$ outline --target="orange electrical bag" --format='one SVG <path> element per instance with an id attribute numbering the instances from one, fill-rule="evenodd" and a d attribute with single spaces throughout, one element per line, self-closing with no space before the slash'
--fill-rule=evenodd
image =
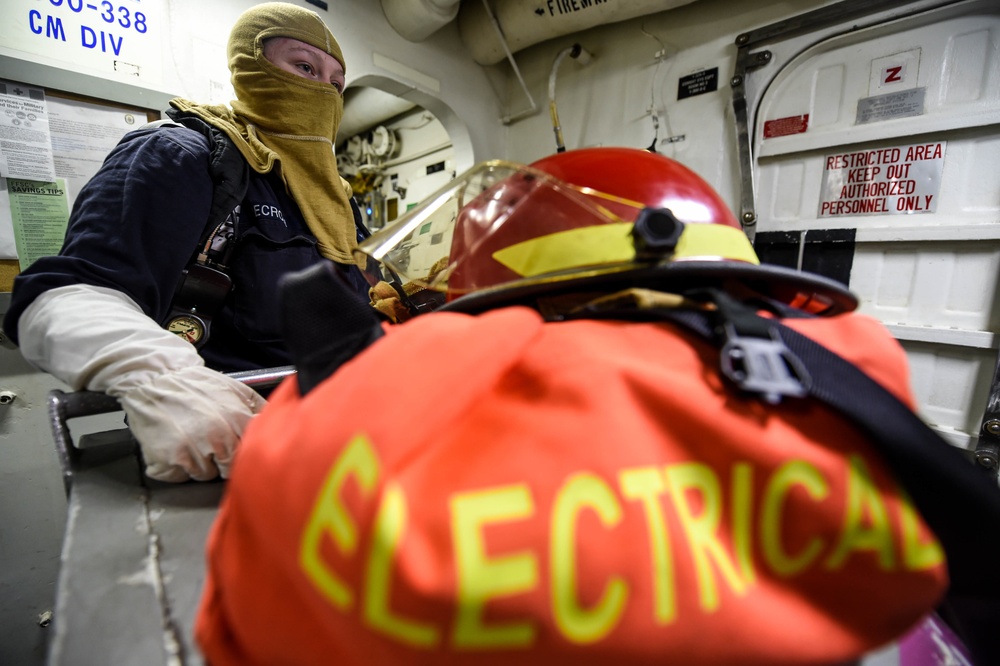
<path id="1" fill-rule="evenodd" d="M 196 628 L 197 639 L 210 664 L 556 663 L 829 664 L 845 662 L 900 636 L 936 607 L 948 585 L 943 550 L 857 426 L 811 398 L 771 405 L 737 394 L 719 378 L 719 350 L 669 324 L 582 320 L 547 324 L 531 309 L 512 307 L 477 316 L 437 312 L 396 327 L 303 398 L 292 379 L 283 384 L 246 432 L 208 548 L 209 570 Z M 912 408 L 904 352 L 877 322 L 860 314 L 784 322 L 850 361 Z"/>

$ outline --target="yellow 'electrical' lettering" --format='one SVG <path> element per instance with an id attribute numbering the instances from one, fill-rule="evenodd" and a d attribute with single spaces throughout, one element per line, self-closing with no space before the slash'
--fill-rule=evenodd
<path id="1" fill-rule="evenodd" d="M 747 463 L 735 463 L 733 466 L 731 510 L 733 527 L 733 543 L 738 565 L 744 581 L 749 585 L 756 581 L 756 574 L 753 567 L 751 531 L 752 533 L 752 467 Z"/>
<path id="2" fill-rule="evenodd" d="M 572 642 L 586 644 L 600 640 L 612 630 L 623 612 L 628 590 L 626 583 L 618 577 L 612 577 L 607 583 L 601 599 L 589 610 L 579 606 L 575 592 L 577 585 L 577 571 L 575 553 L 579 544 L 576 539 L 576 516 L 585 507 L 592 509 L 605 526 L 613 526 L 621 520 L 622 511 L 615 495 L 603 480 L 592 474 L 581 473 L 571 477 L 564 483 L 556 497 L 552 512 L 551 547 L 551 583 L 554 615 L 558 628 Z"/>
<path id="3" fill-rule="evenodd" d="M 619 475 L 619 483 L 623 496 L 630 500 L 637 500 L 642 503 L 648 531 L 654 595 L 654 616 L 657 624 L 667 624 L 673 621 L 676 615 L 676 604 L 673 562 L 660 497 L 664 494 L 666 487 L 665 479 L 660 469 L 653 467 L 621 471 Z"/>
<path id="4" fill-rule="evenodd" d="M 894 551 L 887 510 L 864 461 L 860 456 L 853 455 L 849 456 L 846 513 L 840 538 L 833 552 L 826 561 L 826 568 L 837 569 L 843 566 L 849 555 L 855 550 L 871 550 L 877 554 L 880 567 L 887 571 L 894 567 Z M 871 526 L 866 527 L 862 524 L 867 514 Z"/>
<path id="5" fill-rule="evenodd" d="M 785 498 L 793 485 L 802 486 L 813 500 L 818 501 L 822 500 L 827 496 L 828 488 L 819 470 L 806 461 L 792 460 L 780 467 L 771 477 L 765 491 L 760 525 L 762 550 L 767 563 L 777 574 L 787 577 L 799 573 L 813 562 L 823 547 L 822 539 L 814 538 L 796 555 L 790 555 L 786 553 L 782 544 L 782 512 Z"/>
<path id="6" fill-rule="evenodd" d="M 684 530 L 695 565 L 701 606 L 707 613 L 718 609 L 719 596 L 712 570 L 713 561 L 725 581 L 736 594 L 744 594 L 748 585 L 741 577 L 717 535 L 721 514 L 721 491 L 718 479 L 710 467 L 700 463 L 683 463 L 667 467 L 666 472 L 670 494 Z M 692 510 L 687 495 L 688 490 L 697 490 L 702 500 L 703 508 L 699 516 Z"/>
<path id="7" fill-rule="evenodd" d="M 897 487 L 879 488 L 864 456 L 849 455 L 841 468 L 823 467 L 805 459 L 790 459 L 764 474 L 750 462 L 733 461 L 724 493 L 724 472 L 697 461 L 630 467 L 605 477 L 591 470 L 576 470 L 543 495 L 525 481 L 452 493 L 445 505 L 420 507 L 423 520 L 434 512 L 449 529 L 453 570 L 432 571 L 434 580 L 454 581 L 452 615 L 441 619 L 441 604 L 434 604 L 434 621 L 413 610 L 399 611 L 406 593 L 412 593 L 413 560 L 407 548 L 427 548 L 427 533 L 409 517 L 409 498 L 400 480 L 385 472 L 374 447 L 364 435 L 358 435 L 337 455 L 319 488 L 303 529 L 298 552 L 300 568 L 319 595 L 340 613 L 355 614 L 363 626 L 401 645 L 420 650 L 488 651 L 530 649 L 546 631 L 577 645 L 594 645 L 618 633 L 627 615 L 666 631 L 686 619 L 680 612 L 710 614 L 750 593 L 760 577 L 790 579 L 808 572 L 830 576 L 833 583 L 851 558 L 888 576 L 932 570 L 945 564 L 942 546 L 926 529 L 907 494 Z M 698 604 L 679 604 L 675 562 L 679 556 L 692 564 Z M 618 541 L 637 528 L 644 537 L 635 558 L 608 555 L 606 543 L 617 549 L 632 547 Z M 363 506 L 345 505 L 344 491 L 352 482 Z M 358 526 L 362 516 L 375 516 L 367 529 Z M 816 522 L 808 520 L 815 507 Z"/>
<path id="8" fill-rule="evenodd" d="M 932 536 L 929 541 L 922 542 L 920 536 L 920 519 L 912 504 L 912 500 L 904 490 L 897 488 L 897 493 L 899 497 L 899 505 L 901 529 L 903 536 L 903 564 L 906 570 L 915 571 L 927 570 L 944 563 L 945 559 L 942 545 Z"/>
<path id="9" fill-rule="evenodd" d="M 353 593 L 323 559 L 320 552 L 323 535 L 329 535 L 342 553 L 346 555 L 353 554 L 357 546 L 357 528 L 341 501 L 340 492 L 349 477 L 354 477 L 364 493 L 372 493 L 379 476 L 379 460 L 370 443 L 362 434 L 349 443 L 334 463 L 321 488 L 303 534 L 299 551 L 300 566 L 321 593 L 338 608 L 346 611 L 353 603 Z"/>
<path id="10" fill-rule="evenodd" d="M 393 615 L 389 607 L 391 568 L 405 529 L 407 515 L 406 500 L 398 484 L 391 482 L 386 485 L 375 522 L 373 541 L 365 577 L 364 618 L 369 625 L 389 636 L 416 647 L 432 647 L 439 641 L 439 635 L 434 627 Z"/>
<path id="11" fill-rule="evenodd" d="M 537 630 L 533 623 L 525 621 L 488 625 L 483 622 L 483 608 L 490 598 L 515 594 L 535 588 L 538 582 L 538 567 L 536 557 L 527 550 L 492 558 L 488 557 L 482 530 L 486 524 L 522 520 L 533 516 L 534 506 L 528 485 L 517 484 L 503 487 L 454 495 L 451 500 L 451 519 L 458 579 L 457 599 L 458 607 L 452 638 L 454 645 L 460 648 L 515 647 L 531 645 Z"/>

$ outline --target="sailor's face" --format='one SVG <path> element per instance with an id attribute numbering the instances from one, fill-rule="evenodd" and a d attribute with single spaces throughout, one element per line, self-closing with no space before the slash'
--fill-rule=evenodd
<path id="1" fill-rule="evenodd" d="M 307 79 L 332 84 L 340 93 L 344 92 L 345 76 L 343 66 L 336 59 L 323 51 L 304 42 L 292 38 L 277 37 L 265 40 L 264 55 L 272 64 L 285 71 Z"/>

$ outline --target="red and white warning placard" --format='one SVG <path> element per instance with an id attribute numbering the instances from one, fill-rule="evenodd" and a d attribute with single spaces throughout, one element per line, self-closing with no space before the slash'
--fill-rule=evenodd
<path id="1" fill-rule="evenodd" d="M 829 155 L 825 159 L 818 217 L 853 215 L 907 214 L 935 212 L 943 167 L 946 142 L 930 143 Z"/>

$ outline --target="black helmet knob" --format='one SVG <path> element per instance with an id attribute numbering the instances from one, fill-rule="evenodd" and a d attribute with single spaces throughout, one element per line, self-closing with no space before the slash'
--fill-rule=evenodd
<path id="1" fill-rule="evenodd" d="M 647 207 L 640 212 L 634 223 L 632 232 L 637 260 L 657 260 L 670 256 L 674 251 L 684 228 L 684 223 L 678 220 L 669 208 L 651 208 Z"/>

